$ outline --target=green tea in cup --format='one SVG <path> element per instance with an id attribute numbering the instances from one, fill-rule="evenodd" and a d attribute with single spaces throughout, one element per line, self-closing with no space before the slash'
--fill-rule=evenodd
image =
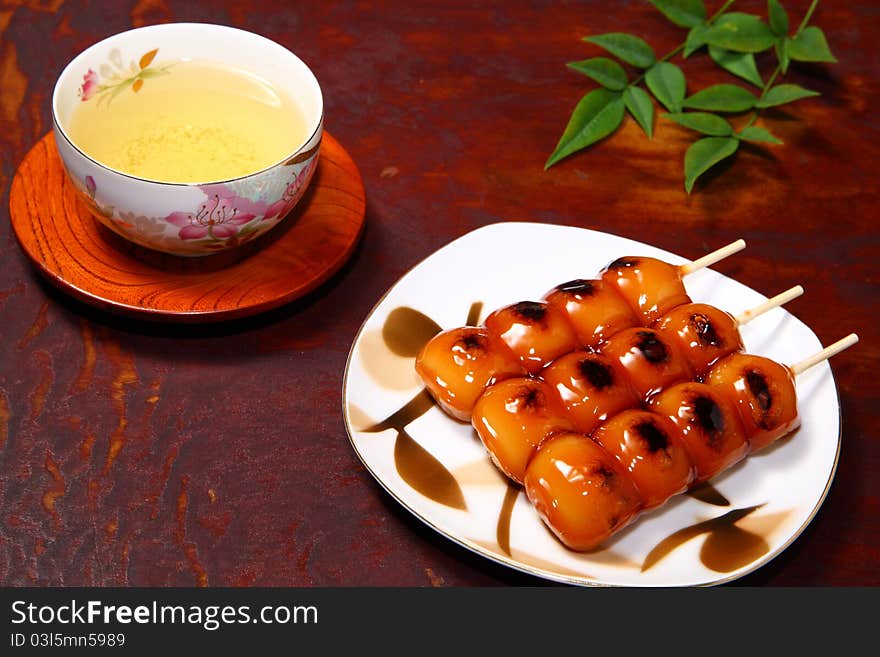
<path id="1" fill-rule="evenodd" d="M 67 132 L 85 154 L 108 167 L 133 176 L 155 181 L 178 183 L 202 183 L 240 178 L 272 166 L 285 158 L 308 137 L 305 118 L 295 102 L 259 76 L 225 64 L 196 60 L 146 65 L 136 77 L 126 71 L 113 77 L 95 72 L 91 86 L 87 75 L 80 102 L 71 115 Z"/>

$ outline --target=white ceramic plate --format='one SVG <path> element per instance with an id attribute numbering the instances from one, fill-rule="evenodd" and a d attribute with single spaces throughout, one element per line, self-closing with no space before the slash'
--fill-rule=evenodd
<path id="1" fill-rule="evenodd" d="M 761 566 L 780 553 L 804 530 L 822 504 L 835 473 L 840 443 L 840 409 L 829 364 L 822 363 L 797 378 L 802 427 L 796 433 L 720 475 L 702 495 L 680 495 L 617 534 L 599 551 L 586 554 L 569 551 L 547 530 L 524 495 L 497 472 L 469 424 L 457 422 L 429 403 L 413 370 L 415 354 L 435 323 L 444 329 L 464 325 L 474 302 L 483 302 L 480 321 L 494 309 L 510 303 L 539 298 L 556 284 L 577 278 L 591 278 L 611 260 L 628 255 L 653 256 L 679 265 L 685 258 L 631 240 L 585 229 L 530 223 L 498 223 L 478 229 L 441 248 L 410 271 L 387 292 L 365 321 L 349 354 L 344 383 L 344 417 L 353 447 L 369 471 L 395 499 L 436 531 L 487 558 L 542 578 L 582 585 L 647 586 L 713 585 L 731 581 Z M 821 349 L 820 341 L 806 325 L 779 307 L 742 327 L 746 351 L 791 364 Z M 685 279 L 692 300 L 710 303 L 735 314 L 763 302 L 767 297 L 711 270 L 701 270 Z"/>

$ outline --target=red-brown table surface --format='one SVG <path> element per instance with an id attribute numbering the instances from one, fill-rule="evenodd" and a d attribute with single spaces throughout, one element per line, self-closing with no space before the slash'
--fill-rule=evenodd
<path id="1" fill-rule="evenodd" d="M 871 0 L 821 4 L 813 20 L 827 31 L 838 65 L 795 66 L 787 78 L 823 93 L 762 119 L 787 144 L 741 152 L 721 176 L 713 176 L 690 198 L 683 192 L 681 166 L 686 136 L 661 120 L 650 143 L 628 119 L 620 135 L 546 172 L 542 171 L 572 108 L 591 84 L 563 64 L 600 53 L 580 37 L 608 31 L 635 31 L 666 53 L 682 35 L 645 2 L 313 2 L 140 0 L 98 1 L 32 0 L 0 3 L 0 144 L 2 200 L 0 290 L 0 583 L 8 585 L 490 585 L 543 583 L 473 555 L 422 525 L 385 493 L 360 464 L 344 431 L 340 402 L 343 367 L 356 330 L 379 297 L 408 269 L 446 242 L 489 222 L 517 219 L 576 225 L 612 232 L 690 256 L 744 236 L 749 249 L 716 268 L 769 295 L 800 281 L 808 292 L 788 307 L 827 342 L 857 330 L 863 341 L 832 362 L 843 406 L 843 445 L 836 480 L 819 514 L 801 537 L 772 562 L 737 582 L 746 585 L 880 585 L 880 443 L 878 439 L 877 184 L 880 14 Z M 15 242 L 8 220 L 9 183 L 26 151 L 51 127 L 50 98 L 55 77 L 72 56 L 103 37 L 130 27 L 165 21 L 214 21 L 260 32 L 292 49 L 314 68 L 326 96 L 326 125 L 355 159 L 364 177 L 368 220 L 361 244 L 344 270 L 308 297 L 263 316 L 211 326 L 153 325 L 107 315 L 75 302 L 42 281 Z M 702 87 L 718 77 L 702 56 L 687 62 L 690 79 Z M 790 12 L 799 19 L 809 2 L 788 0 Z M 742 0 L 736 6 L 763 11 L 765 3 Z"/>

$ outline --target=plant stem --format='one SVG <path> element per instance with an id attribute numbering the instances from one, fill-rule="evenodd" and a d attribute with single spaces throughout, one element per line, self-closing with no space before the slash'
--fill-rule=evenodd
<path id="1" fill-rule="evenodd" d="M 682 43 L 655 62 L 652 66 L 656 66 L 656 64 L 667 61 L 684 49 L 686 43 Z M 646 76 L 647 70 L 643 72 L 628 85 L 631 86 L 635 86 L 639 84 Z"/>
<path id="2" fill-rule="evenodd" d="M 727 0 L 706 22 L 709 26 L 722 15 L 736 0 Z M 660 58 L 657 63 L 663 62 L 667 61 L 682 51 L 686 45 L 686 41 L 680 44 Z M 638 84 L 644 79 L 646 72 L 642 72 L 629 86 L 634 86 Z M 818 0 L 814 0 L 814 2 L 818 2 Z"/>
<path id="3" fill-rule="evenodd" d="M 819 0 L 813 0 L 796 32 L 795 36 L 796 35 L 800 34 L 803 30 L 808 24 L 811 17 L 818 5 Z"/>
<path id="4" fill-rule="evenodd" d="M 736 0 L 727 0 L 722 6 L 712 17 L 707 20 L 707 23 L 710 24 L 723 14 Z"/>
<path id="5" fill-rule="evenodd" d="M 760 95 L 759 100 L 763 99 L 769 91 L 777 78 L 782 73 L 782 67 L 779 63 L 765 84 Z M 752 126 L 760 115 L 760 109 L 755 109 L 747 122 L 742 129 L 744 129 Z"/>
<path id="6" fill-rule="evenodd" d="M 684 42 L 669 52 L 660 59 L 661 62 L 667 61 L 676 55 L 684 49 L 685 44 Z"/>
<path id="7" fill-rule="evenodd" d="M 813 0 L 810 5 L 803 19 L 795 33 L 795 36 L 799 35 L 808 24 L 811 17 L 818 5 L 819 0 Z M 775 81 L 782 71 L 782 66 L 780 62 L 763 87 L 759 100 L 763 99 L 769 91 Z M 761 109 L 755 109 L 747 122 L 742 129 L 750 127 L 755 123 L 760 114 Z"/>

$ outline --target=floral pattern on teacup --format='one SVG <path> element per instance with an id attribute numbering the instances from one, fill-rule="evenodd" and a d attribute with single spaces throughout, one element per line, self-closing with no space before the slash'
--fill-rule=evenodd
<path id="1" fill-rule="evenodd" d="M 317 158 L 312 158 L 300 171 L 286 187 L 281 199 L 271 205 L 266 209 L 263 220 L 268 220 L 277 217 L 284 217 L 296 204 L 302 196 L 305 191 L 309 178 L 317 162 Z"/>
<path id="2" fill-rule="evenodd" d="M 165 217 L 166 221 L 180 228 L 178 235 L 181 240 L 195 240 L 207 238 L 214 239 L 227 239 L 238 234 L 241 227 L 256 218 L 256 214 L 242 211 L 235 204 L 236 196 L 224 196 L 216 193 L 193 212 L 174 212 Z"/>
<path id="3" fill-rule="evenodd" d="M 215 252 L 241 245 L 257 237 L 282 220 L 301 199 L 315 170 L 318 159 L 314 151 L 312 157 L 288 177 L 275 175 L 260 179 L 201 185 L 196 187 L 204 196 L 204 200 L 191 209 L 173 211 L 165 216 L 148 216 L 115 210 L 111 205 L 102 205 L 97 183 L 92 175 L 86 175 L 83 180 L 72 178 L 82 200 L 96 217 L 103 223 L 128 239 L 143 246 L 183 255 L 197 255 Z M 282 190 L 281 199 L 271 202 Z"/>
<path id="4" fill-rule="evenodd" d="M 82 101 L 88 101 L 97 95 L 99 104 L 104 101 L 108 103 L 121 93 L 130 88 L 135 94 L 143 87 L 145 79 L 168 74 L 168 70 L 173 64 L 151 66 L 158 52 L 158 47 L 143 54 L 136 63 L 133 59 L 127 68 L 123 64 L 121 52 L 114 48 L 108 55 L 109 63 L 102 64 L 99 69 L 100 74 L 90 67 L 83 77 L 83 82 L 79 89 L 78 94 Z"/>

